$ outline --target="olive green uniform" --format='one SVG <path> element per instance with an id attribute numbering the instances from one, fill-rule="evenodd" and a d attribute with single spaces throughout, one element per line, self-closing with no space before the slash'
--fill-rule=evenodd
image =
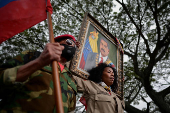
<path id="1" fill-rule="evenodd" d="M 2 99 L 0 102 L 0 113 L 51 113 L 56 112 L 53 83 L 52 76 L 52 70 L 50 66 L 46 66 L 39 70 L 38 70 L 31 75 L 29 77 L 27 80 L 21 83 L 15 81 L 17 72 L 20 66 L 25 64 L 31 60 L 33 60 L 39 56 L 41 54 L 38 52 L 30 52 L 26 51 L 28 52 L 24 52 L 17 56 L 13 59 L 6 63 L 0 66 L 0 99 Z M 63 72 L 59 71 L 60 75 L 60 81 L 61 87 L 64 112 L 67 113 L 75 109 L 76 99 L 77 87 L 76 83 L 67 67 L 66 67 L 61 71 Z"/>

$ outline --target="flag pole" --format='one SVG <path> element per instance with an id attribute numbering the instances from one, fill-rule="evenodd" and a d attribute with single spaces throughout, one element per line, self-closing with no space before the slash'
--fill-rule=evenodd
<path id="1" fill-rule="evenodd" d="M 56 107 L 56 113 L 64 113 L 63 106 L 61 91 L 60 80 L 59 78 L 58 67 L 57 61 L 53 61 L 52 64 L 53 81 L 54 88 L 54 92 Z M 54 38 L 53 29 L 52 24 L 51 15 L 48 11 L 47 14 L 48 25 L 49 33 L 50 43 L 55 43 Z"/>

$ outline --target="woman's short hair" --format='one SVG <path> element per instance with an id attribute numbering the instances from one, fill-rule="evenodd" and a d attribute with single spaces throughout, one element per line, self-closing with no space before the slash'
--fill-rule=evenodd
<path id="1" fill-rule="evenodd" d="M 114 73 L 114 81 L 112 85 L 111 86 L 113 92 L 116 92 L 118 87 L 118 82 L 117 78 L 118 80 L 117 73 L 116 69 L 110 66 L 105 63 L 101 63 L 99 64 L 98 65 L 98 66 L 94 68 L 92 68 L 92 69 L 88 71 L 90 75 L 89 75 L 88 79 L 92 81 L 97 83 L 102 82 L 102 75 L 105 68 L 108 67 L 112 68 L 112 69 Z"/>

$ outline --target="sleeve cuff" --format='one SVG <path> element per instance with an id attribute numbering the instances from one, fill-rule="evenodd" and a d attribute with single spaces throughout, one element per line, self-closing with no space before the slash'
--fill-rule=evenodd
<path id="1" fill-rule="evenodd" d="M 6 84 L 15 83 L 17 75 L 17 73 L 18 69 L 22 66 L 17 66 L 13 68 L 6 69 L 4 72 L 3 82 Z"/>

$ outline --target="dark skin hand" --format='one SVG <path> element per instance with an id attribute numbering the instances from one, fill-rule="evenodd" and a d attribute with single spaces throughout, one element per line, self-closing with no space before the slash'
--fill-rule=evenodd
<path id="1" fill-rule="evenodd" d="M 24 65 L 23 65 L 18 69 L 17 74 L 16 81 L 18 82 L 22 82 L 26 80 L 27 80 L 27 79 L 31 74 L 45 66 L 50 64 L 51 62 L 55 60 L 56 61 L 60 62 L 61 60 L 62 49 L 63 51 L 64 47 L 59 44 L 61 43 L 55 42 L 57 43 L 50 43 L 46 44 L 45 48 L 41 54 L 38 58 Z"/>
<path id="2" fill-rule="evenodd" d="M 52 61 L 56 60 L 54 61 L 60 61 L 61 59 L 62 50 L 64 49 L 64 46 L 61 46 L 60 43 L 56 42 L 54 43 L 50 43 L 46 44 L 44 51 L 42 52 L 39 58 L 38 58 L 41 63 L 42 61 L 42 67 L 46 65 L 49 65 Z"/>
<path id="3" fill-rule="evenodd" d="M 78 41 L 76 41 L 76 45 L 78 49 L 80 46 L 80 42 Z"/>
<path id="4" fill-rule="evenodd" d="M 46 44 L 45 48 L 41 54 L 40 57 L 39 57 L 36 59 L 20 67 L 17 72 L 17 76 L 16 81 L 21 82 L 25 81 L 29 76 L 37 70 L 38 70 L 45 66 L 50 64 L 54 60 L 59 62 L 64 65 L 66 63 L 66 59 L 62 57 L 61 58 L 62 51 L 64 48 L 65 47 L 59 44 L 66 44 L 64 40 L 60 42 L 50 43 Z M 78 48 L 80 45 L 80 43 L 76 41 L 76 45 Z M 75 44 L 75 43 L 72 45 L 73 47 Z"/>

